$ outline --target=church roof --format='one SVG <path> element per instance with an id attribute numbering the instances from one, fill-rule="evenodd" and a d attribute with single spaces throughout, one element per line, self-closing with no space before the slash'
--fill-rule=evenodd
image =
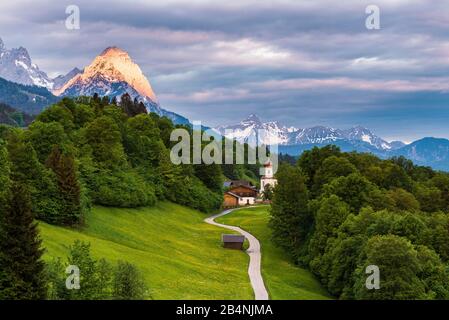
<path id="1" fill-rule="evenodd" d="M 267 162 L 263 165 L 265 168 L 270 167 L 272 167 L 272 163 L 269 161 Z"/>

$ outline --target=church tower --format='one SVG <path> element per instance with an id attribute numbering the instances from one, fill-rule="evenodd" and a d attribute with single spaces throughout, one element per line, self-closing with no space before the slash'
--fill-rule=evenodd
<path id="1" fill-rule="evenodd" d="M 263 174 L 260 180 L 260 193 L 264 192 L 266 186 L 269 185 L 273 188 L 275 187 L 277 183 L 277 178 L 276 180 L 273 176 L 273 168 L 272 164 L 269 160 L 268 162 L 264 164 L 263 170 Z"/>

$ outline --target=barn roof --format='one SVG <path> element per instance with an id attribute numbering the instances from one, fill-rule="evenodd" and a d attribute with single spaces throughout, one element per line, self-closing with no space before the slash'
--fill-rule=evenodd
<path id="1" fill-rule="evenodd" d="M 236 243 L 243 243 L 245 239 L 246 238 L 242 235 L 224 234 L 222 234 L 222 240 L 223 242 L 232 243 L 238 242 Z"/>

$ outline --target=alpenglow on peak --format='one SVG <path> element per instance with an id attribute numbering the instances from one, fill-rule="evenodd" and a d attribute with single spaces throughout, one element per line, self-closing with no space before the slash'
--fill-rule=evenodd
<path id="1" fill-rule="evenodd" d="M 77 94 L 83 94 L 90 95 L 92 90 L 98 90 L 100 85 L 108 83 L 101 95 L 112 95 L 114 92 L 114 83 L 126 83 L 142 97 L 149 98 L 152 102 L 157 103 L 157 98 L 149 82 L 138 65 L 132 61 L 128 53 L 124 50 L 115 46 L 106 48 L 101 54 L 96 57 L 90 65 L 85 68 L 83 73 L 77 75 L 69 81 L 61 88 L 53 93 L 60 95 L 64 95 L 75 88 L 81 88 L 83 92 Z"/>
<path id="2" fill-rule="evenodd" d="M 129 58 L 129 54 L 127 52 L 120 48 L 115 46 L 112 46 L 107 48 L 99 55 L 104 56 L 125 56 Z"/>

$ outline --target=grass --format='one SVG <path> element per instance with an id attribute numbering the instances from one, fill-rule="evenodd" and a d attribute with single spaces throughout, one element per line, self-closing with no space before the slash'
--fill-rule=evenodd
<path id="1" fill-rule="evenodd" d="M 81 230 L 77 230 L 53 226 L 41 222 L 39 226 L 44 246 L 48 250 L 43 258 L 61 257 L 65 262 L 69 246 L 77 239 L 91 243 L 91 252 L 95 258 L 104 258 L 112 262 L 124 260 L 134 264 L 142 271 L 146 282 L 154 299 L 254 299 L 247 273 L 249 257 L 242 251 L 222 249 L 221 236 L 223 229 L 203 223 L 205 215 L 197 211 L 169 203 L 161 203 L 152 208 L 130 209 L 95 207 L 87 218 L 87 226 Z"/>
<path id="2" fill-rule="evenodd" d="M 271 231 L 268 226 L 269 217 L 268 206 L 261 206 L 257 207 L 240 209 L 220 218 L 216 219 L 219 223 L 238 226 L 254 235 L 261 242 L 262 258 L 262 274 L 271 299 L 287 300 L 324 299 L 330 299 L 329 294 L 323 289 L 319 283 L 310 272 L 293 264 L 283 250 L 274 246 L 271 240 Z"/>

